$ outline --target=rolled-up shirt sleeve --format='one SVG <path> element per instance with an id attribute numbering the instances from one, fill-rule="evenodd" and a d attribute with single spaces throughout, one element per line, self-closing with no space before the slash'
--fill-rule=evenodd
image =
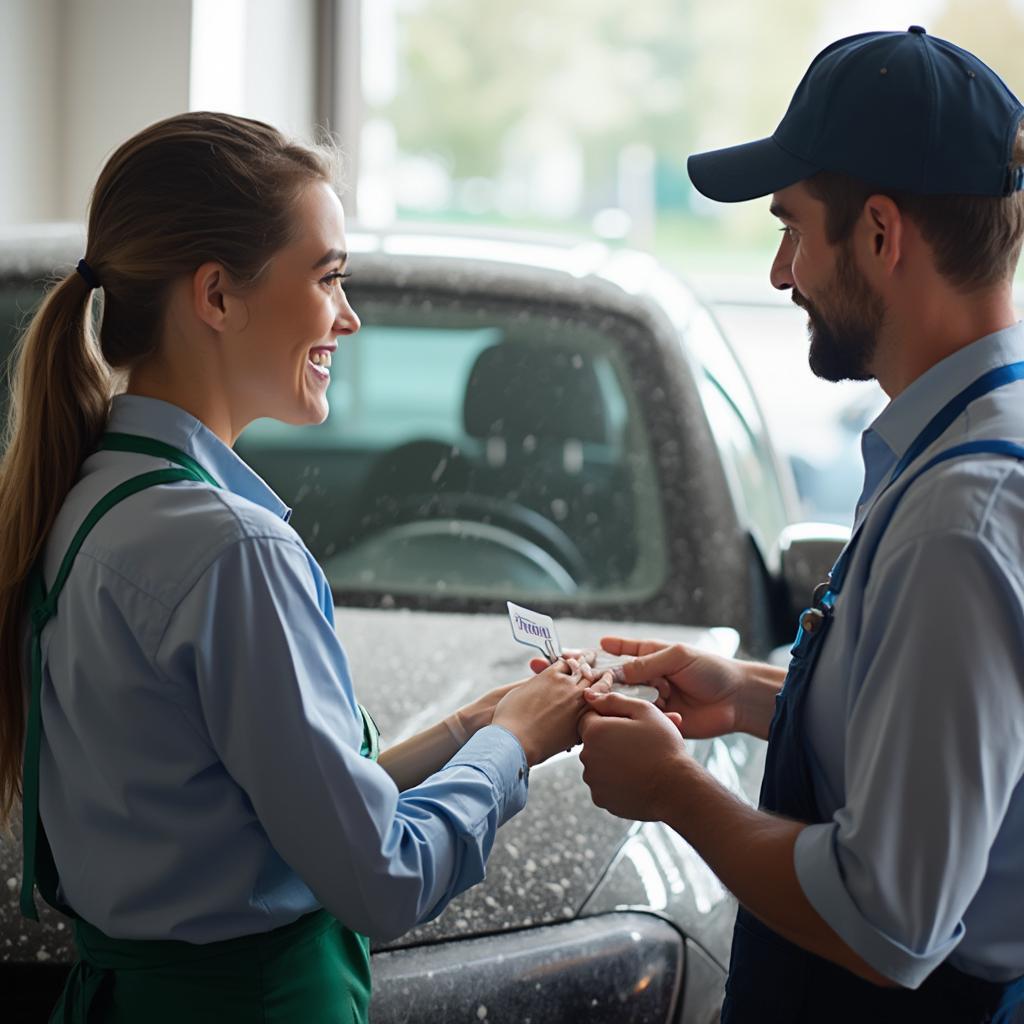
<path id="1" fill-rule="evenodd" d="M 989 854 L 1023 770 L 1024 638 L 1020 631 L 1022 593 L 1019 580 L 986 540 L 969 532 L 946 531 L 910 541 L 874 567 L 864 603 L 865 615 L 852 674 L 862 681 L 849 714 L 845 764 L 846 802 L 827 823 L 808 826 L 798 838 L 794 856 L 797 875 L 808 900 L 845 942 L 879 972 L 902 985 L 915 989 L 955 948 L 965 933 L 963 915 L 985 876 Z"/>
<path id="2" fill-rule="evenodd" d="M 263 828 L 274 847 L 329 911 L 350 928 L 384 941 L 439 913 L 453 897 L 481 880 L 497 828 L 526 804 L 527 770 L 522 747 L 512 733 L 492 725 L 478 732 L 444 768 L 417 787 L 400 794 L 385 770 L 359 754 L 363 731 L 345 654 L 319 598 L 323 583 L 314 576 L 307 553 L 297 540 L 274 536 L 242 539 L 220 554 L 174 611 L 160 647 L 159 661 L 166 674 L 194 676 L 211 746 L 254 807 L 253 828 Z"/>

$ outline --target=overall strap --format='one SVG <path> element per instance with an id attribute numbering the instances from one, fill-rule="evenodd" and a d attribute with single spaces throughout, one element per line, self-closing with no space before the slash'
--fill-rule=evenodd
<path id="1" fill-rule="evenodd" d="M 972 402 L 997 389 L 1024 379 L 1024 361 L 998 367 L 983 374 L 952 398 L 926 425 L 911 444 L 892 472 L 882 491 L 884 493 L 895 484 L 914 461 L 938 439 Z M 862 521 L 836 562 L 830 574 L 831 592 L 838 595 L 843 583 L 853 549 L 864 525 Z M 958 454 L 970 454 L 974 452 L 990 452 L 996 454 L 1012 454 L 1000 446 L 1014 446 L 1009 442 L 993 440 L 968 443 L 949 450 Z M 938 456 L 914 476 L 914 481 L 923 472 L 943 459 Z M 967 450 L 971 444 L 988 447 Z M 948 458 L 956 457 L 949 453 Z"/>
<path id="2" fill-rule="evenodd" d="M 41 706 L 42 666 L 41 637 L 45 625 L 56 613 L 57 601 L 84 541 L 99 520 L 113 507 L 132 495 L 150 487 L 188 480 L 220 486 L 215 479 L 188 455 L 160 442 L 132 435 L 105 434 L 101 442 L 101 448 L 155 455 L 176 463 L 178 467 L 154 470 L 129 479 L 113 489 L 96 504 L 79 527 L 60 565 L 52 587 L 47 591 L 41 568 L 37 563 L 29 578 L 29 597 L 31 637 L 30 689 L 23 766 L 23 875 L 19 905 L 24 916 L 38 921 L 33 892 L 38 880 L 39 892 L 50 905 L 58 906 L 56 871 L 47 839 L 39 818 L 39 758 L 41 739 Z"/>
<path id="3" fill-rule="evenodd" d="M 982 375 L 951 399 L 929 422 L 901 458 L 891 475 L 887 486 L 891 486 L 903 474 L 913 461 L 941 436 L 961 413 L 975 400 L 1003 386 L 1024 379 L 1024 361 L 995 368 Z"/>
<path id="4" fill-rule="evenodd" d="M 936 466 L 956 458 L 969 455 L 988 454 L 1024 460 L 1024 446 L 1012 442 L 999 439 L 982 439 L 974 441 L 962 443 L 935 455 L 913 474 L 901 493 L 886 511 L 885 516 L 875 534 L 875 547 L 872 553 L 872 557 L 892 519 L 900 500 L 919 478 Z M 844 582 L 853 545 L 852 541 L 842 553 L 831 574 L 829 596 L 833 597 L 840 592 Z"/>

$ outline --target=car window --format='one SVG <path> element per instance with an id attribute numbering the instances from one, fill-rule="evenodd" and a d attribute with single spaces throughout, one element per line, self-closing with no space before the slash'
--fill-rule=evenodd
<path id="1" fill-rule="evenodd" d="M 736 503 L 745 513 L 745 521 L 764 555 L 769 552 L 788 521 L 787 509 L 761 416 L 745 378 L 710 314 L 702 310 L 694 315 L 686 329 L 687 342 L 703 364 L 702 398 Z"/>
<path id="2" fill-rule="evenodd" d="M 533 600 L 639 598 L 655 593 L 662 584 L 667 551 L 652 452 L 617 336 L 584 318 L 510 306 L 467 308 L 463 300 L 396 295 L 357 303 L 364 326 L 356 336 L 343 339 L 333 361 L 329 417 L 321 426 L 299 429 L 268 421 L 254 423 L 239 442 L 239 451 L 294 509 L 293 522 L 321 562 L 335 591 Z"/>

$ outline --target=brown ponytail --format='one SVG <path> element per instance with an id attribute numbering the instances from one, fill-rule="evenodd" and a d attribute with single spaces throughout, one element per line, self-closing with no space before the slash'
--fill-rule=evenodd
<path id="1" fill-rule="evenodd" d="M 59 510 L 105 424 L 118 375 L 156 348 L 169 284 L 209 260 L 220 262 L 240 286 L 256 282 L 275 252 L 290 241 L 293 228 L 292 209 L 303 189 L 315 181 L 334 181 L 334 154 L 293 144 L 266 124 L 228 115 L 200 112 L 176 116 L 151 126 L 123 144 L 106 163 L 92 195 L 85 258 L 103 287 L 98 337 L 94 328 L 94 293 L 76 271 L 62 280 L 47 294 L 19 343 L 0 468 L 0 825 L 7 821 L 21 793 L 21 761 L 25 728 L 26 597 L 28 575 L 40 554 Z"/>

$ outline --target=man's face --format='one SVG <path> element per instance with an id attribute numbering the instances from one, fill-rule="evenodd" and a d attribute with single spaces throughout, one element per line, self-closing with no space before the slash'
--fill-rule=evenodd
<path id="1" fill-rule="evenodd" d="M 825 206 L 800 183 L 774 194 L 771 210 L 783 223 L 783 237 L 771 271 L 772 284 L 779 289 L 791 289 L 792 301 L 807 312 L 810 343 L 809 364 L 815 375 L 830 381 L 871 379 L 874 375 L 872 367 L 879 333 L 885 317 L 884 301 L 871 286 L 856 263 L 851 239 L 834 246 L 828 243 L 825 230 Z"/>

